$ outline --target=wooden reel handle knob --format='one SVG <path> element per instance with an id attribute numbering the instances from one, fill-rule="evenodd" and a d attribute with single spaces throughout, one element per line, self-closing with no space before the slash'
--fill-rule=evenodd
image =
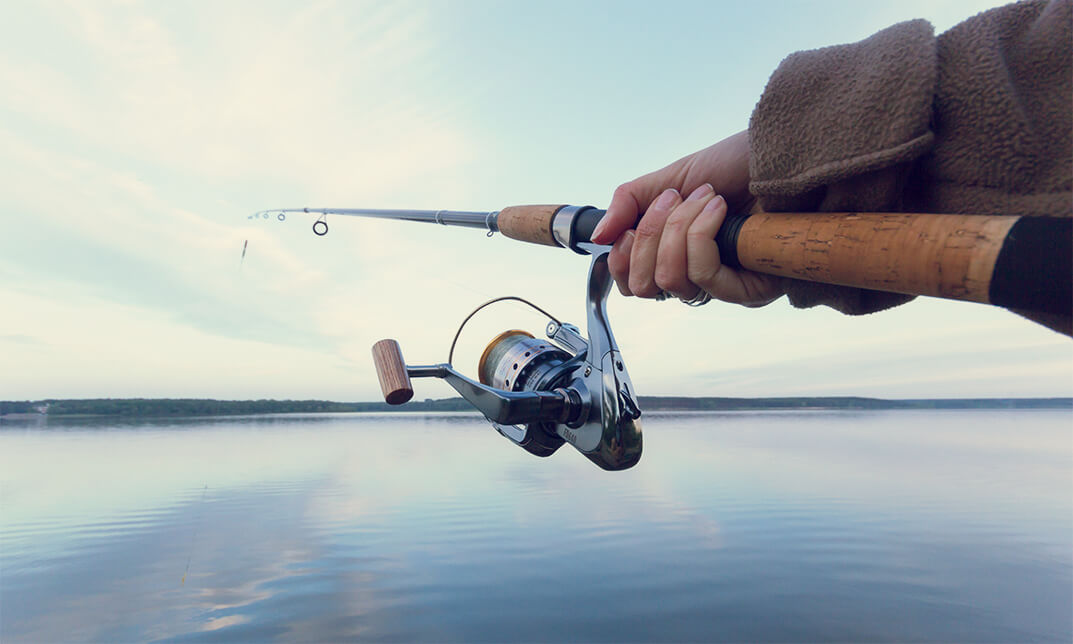
<path id="1" fill-rule="evenodd" d="M 384 339 L 375 343 L 372 348 L 372 356 L 385 401 L 391 405 L 400 405 L 410 400 L 414 394 L 398 342 L 393 339 Z"/>

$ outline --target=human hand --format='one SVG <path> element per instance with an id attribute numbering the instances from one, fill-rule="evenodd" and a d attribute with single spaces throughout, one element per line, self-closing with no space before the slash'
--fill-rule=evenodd
<path id="1" fill-rule="evenodd" d="M 746 210 L 751 202 L 748 186 L 749 151 L 747 133 L 741 132 L 659 170 L 619 186 L 605 216 L 592 234 L 592 241 L 603 244 L 615 243 L 607 264 L 622 294 L 653 298 L 663 291 L 688 300 L 705 291 L 717 299 L 752 306 L 763 306 L 784 294 L 778 278 L 722 265 L 714 238 L 726 215 L 728 204 L 740 210 Z M 682 193 L 690 195 L 683 202 Z"/>

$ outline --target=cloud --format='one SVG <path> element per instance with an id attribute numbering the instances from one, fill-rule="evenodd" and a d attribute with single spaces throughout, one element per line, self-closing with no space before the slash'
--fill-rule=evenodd
<path id="1" fill-rule="evenodd" d="M 438 44 L 428 11 L 415 6 L 318 3 L 279 13 L 230 4 L 201 7 L 194 23 L 167 7 L 132 4 L 103 5 L 74 2 L 61 5 L 44 17 L 44 32 L 54 39 L 71 37 L 73 50 L 60 71 L 34 61 L 32 50 L 0 66 L 0 77 L 11 92 L 8 107 L 34 119 L 62 127 L 78 139 L 163 167 L 224 180 L 267 175 L 329 198 L 347 194 L 356 185 L 376 193 L 405 184 L 415 174 L 440 172 L 472 151 L 436 101 L 430 101 L 424 85 L 439 74 L 431 52 Z"/>

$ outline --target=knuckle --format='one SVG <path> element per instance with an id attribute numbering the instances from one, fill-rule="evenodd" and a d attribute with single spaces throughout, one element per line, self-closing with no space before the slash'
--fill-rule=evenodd
<path id="1" fill-rule="evenodd" d="M 645 215 L 637 225 L 636 229 L 638 237 L 655 237 L 659 235 L 664 227 L 664 221 L 658 218 Z"/>
<path id="2" fill-rule="evenodd" d="M 640 297 L 654 297 L 659 292 L 659 288 L 654 283 L 651 278 L 636 276 L 631 274 L 628 281 L 628 287 L 631 292 Z"/>
<path id="3" fill-rule="evenodd" d="M 668 217 L 664 226 L 664 229 L 669 232 L 680 233 L 684 230 L 688 231 L 688 227 L 690 220 L 687 213 L 674 212 Z"/>
<path id="4" fill-rule="evenodd" d="M 655 284 L 661 289 L 675 293 L 685 290 L 686 280 L 684 276 L 668 269 L 658 267 L 655 271 L 654 278 Z"/>
<path id="5" fill-rule="evenodd" d="M 704 289 L 716 297 L 718 297 L 716 292 L 717 288 L 717 281 L 716 276 L 722 266 L 700 266 L 690 265 L 687 270 L 687 276 L 689 281 Z"/>
<path id="6" fill-rule="evenodd" d="M 693 225 L 688 228 L 686 232 L 686 238 L 691 241 L 697 241 L 714 242 L 714 237 L 709 235 L 708 232 L 704 228 Z"/>
<path id="7" fill-rule="evenodd" d="M 620 184 L 613 192 L 613 197 L 620 198 L 632 197 L 636 180 Z"/>

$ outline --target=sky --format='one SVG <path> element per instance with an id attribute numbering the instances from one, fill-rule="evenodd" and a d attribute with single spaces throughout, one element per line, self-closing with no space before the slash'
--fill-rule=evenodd
<path id="1" fill-rule="evenodd" d="M 310 217 L 250 221 L 254 210 L 299 206 L 496 210 L 516 203 L 566 203 L 606 207 L 614 187 L 742 129 L 773 68 L 793 51 L 858 40 L 903 19 L 927 18 L 939 32 L 996 3 L 960 0 L 721 2 L 453 2 L 4 2 L 0 8 L 0 310 L 0 399 L 115 397 L 308 398 L 361 401 L 380 398 L 369 347 L 380 338 L 397 338 L 408 364 L 442 363 L 458 324 L 474 307 L 495 296 L 519 295 L 584 328 L 585 259 L 566 250 L 532 246 L 467 229 L 333 217 L 326 237 L 313 236 Z M 1009 397 L 1073 395 L 1073 342 L 997 307 L 924 299 L 874 316 L 848 317 L 827 309 L 794 310 L 783 300 L 757 310 L 715 302 L 699 309 L 612 294 L 610 321 L 640 395 L 744 396 Z M 454 363 L 472 376 L 484 344 L 504 329 L 523 328 L 539 335 L 546 321 L 520 305 L 505 304 L 482 311 L 464 331 Z M 416 399 L 453 396 L 449 385 L 425 378 L 414 382 Z"/>

